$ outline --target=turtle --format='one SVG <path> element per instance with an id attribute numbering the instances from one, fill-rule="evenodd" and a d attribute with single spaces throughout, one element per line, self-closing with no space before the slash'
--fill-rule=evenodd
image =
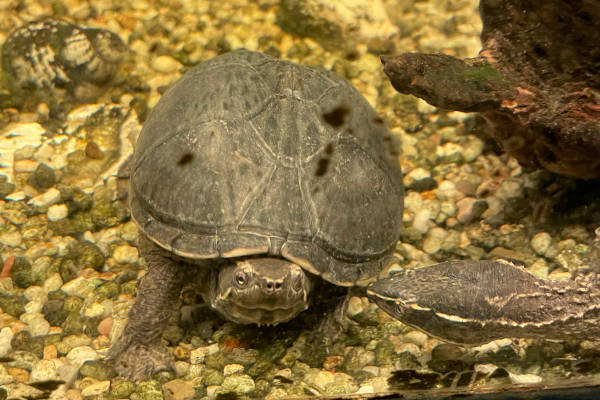
<path id="1" fill-rule="evenodd" d="M 451 341 L 477 342 L 496 335 L 488 329 L 472 332 L 479 313 L 494 310 L 488 317 L 500 320 L 514 315 L 514 308 L 502 308 L 515 296 L 544 286 L 522 268 L 505 262 L 460 260 L 425 267 L 419 271 L 386 277 L 385 271 L 392 265 L 402 226 L 404 188 L 397 149 L 382 120 L 365 99 L 349 82 L 326 70 L 299 65 L 242 48 L 207 60 L 189 70 L 165 92 L 146 120 L 138 138 L 130 167 L 129 202 L 132 220 L 140 227 L 139 248 L 148 265 L 122 334 L 109 349 L 108 358 L 121 376 L 139 381 L 171 366 L 171 357 L 161 342 L 162 333 L 176 306 L 185 283 L 195 281 L 204 301 L 227 319 L 239 324 L 275 325 L 289 321 L 308 308 L 313 292 L 323 280 L 337 286 L 362 289 L 381 309 L 399 320 Z M 530 333 L 521 327 L 529 317 L 545 317 L 531 314 L 500 331 L 504 335 Z M 480 289 L 474 305 L 467 286 L 473 282 Z M 582 294 L 576 290 L 567 292 L 572 299 Z M 441 288 L 441 297 L 435 297 L 436 288 Z M 490 284 L 500 282 L 496 291 Z"/>

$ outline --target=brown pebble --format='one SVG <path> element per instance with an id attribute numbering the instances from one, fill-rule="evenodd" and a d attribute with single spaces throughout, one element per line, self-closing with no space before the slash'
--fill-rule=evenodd
<path id="1" fill-rule="evenodd" d="M 93 159 L 102 159 L 104 156 L 104 154 L 100 148 L 96 143 L 92 141 L 87 143 L 85 149 L 85 153 L 88 158 Z"/>
<path id="2" fill-rule="evenodd" d="M 335 368 L 343 363 L 343 356 L 337 355 L 327 356 L 323 364 L 324 369 L 330 370 L 334 370 Z"/>
<path id="3" fill-rule="evenodd" d="M 17 382 L 26 383 L 29 381 L 29 372 L 26 370 L 21 368 L 17 368 L 11 367 L 13 368 L 8 368 L 8 374 L 16 380 Z"/>
<path id="4" fill-rule="evenodd" d="M 103 335 L 108 336 L 112 327 L 113 323 L 113 318 L 111 317 L 106 317 L 99 323 L 97 329 L 99 333 Z"/>
<path id="5" fill-rule="evenodd" d="M 57 350 L 56 346 L 52 344 L 45 346 L 43 352 L 43 359 L 46 360 L 50 360 L 55 359 L 58 357 Z"/>
<path id="6" fill-rule="evenodd" d="M 5 261 L 2 270 L 0 274 L 0 277 L 10 277 L 10 273 L 13 265 L 14 264 L 15 256 L 9 256 Z"/>

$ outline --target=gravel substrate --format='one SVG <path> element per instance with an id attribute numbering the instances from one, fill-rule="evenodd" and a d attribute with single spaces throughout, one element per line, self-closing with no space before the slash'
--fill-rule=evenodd
<path id="1" fill-rule="evenodd" d="M 337 312 L 346 291 L 334 288 L 295 321 L 275 327 L 240 326 L 226 321 L 195 301 L 194 288 L 184 291 L 180 313 L 163 335 L 176 360 L 174 372 L 159 373 L 150 381 L 135 383 L 123 380 L 102 360 L 110 345 L 121 332 L 136 295 L 137 280 L 144 274 L 145 264 L 135 245 L 139 230 L 129 219 L 118 171 L 130 154 L 145 117 L 169 84 L 196 63 L 242 46 L 306 65 L 325 67 L 352 81 L 378 111 L 394 135 L 402 142 L 401 160 L 406 188 L 404 230 L 397 248 L 398 263 L 393 269 L 418 267 L 453 258 L 504 258 L 524 265 L 536 276 L 562 280 L 589 266 L 589 247 L 600 218 L 600 190 L 595 182 L 575 181 L 540 171 L 526 172 L 484 136 L 484 123 L 474 115 L 440 111 L 415 98 L 396 93 L 384 76 L 377 56 L 383 52 L 436 51 L 463 57 L 475 56 L 480 48 L 477 0 L 407 2 L 404 7 L 388 0 L 376 1 L 311 1 L 105 0 L 82 1 L 0 0 L 0 43 L 22 24 L 52 15 L 80 26 L 102 28 L 116 33 L 130 50 L 112 81 L 96 89 L 94 101 L 63 88 L 54 88 L 53 100 L 43 103 L 29 101 L 19 110 L 9 89 L 0 90 L 0 344 L 0 398 L 105 399 L 168 399 L 261 398 L 379 393 L 394 390 L 550 384 L 576 379 L 600 379 L 600 345 L 594 342 L 561 342 L 505 339 L 468 349 L 436 340 L 389 317 L 356 291 L 347 299 L 344 317 Z"/>

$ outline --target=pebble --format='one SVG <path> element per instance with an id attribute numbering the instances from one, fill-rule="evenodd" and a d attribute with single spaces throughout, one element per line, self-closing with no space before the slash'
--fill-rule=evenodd
<path id="1" fill-rule="evenodd" d="M 418 330 L 413 330 L 404 334 L 404 339 L 406 342 L 413 343 L 418 346 L 422 346 L 428 339 L 428 335 L 423 332 Z"/>
<path id="2" fill-rule="evenodd" d="M 208 346 L 202 347 L 195 349 L 190 352 L 190 364 L 201 364 L 204 360 L 207 355 L 215 354 L 219 351 L 219 347 L 217 343 L 215 343 Z"/>
<path id="3" fill-rule="evenodd" d="M 167 55 L 163 55 L 154 58 L 151 62 L 151 66 L 155 71 L 166 74 L 176 72 L 179 66 L 179 62 L 172 57 Z"/>
<path id="4" fill-rule="evenodd" d="M 84 314 L 87 317 L 93 318 L 102 316 L 104 314 L 105 310 L 105 309 L 102 304 L 98 302 L 94 302 L 91 304 L 85 309 Z"/>
<path id="5" fill-rule="evenodd" d="M 51 360 L 41 360 L 34 365 L 30 375 L 30 381 L 37 382 L 50 380 L 54 380 L 58 379 L 57 371 L 55 363 Z"/>
<path id="6" fill-rule="evenodd" d="M 60 220 L 66 218 L 68 215 L 68 207 L 64 204 L 54 204 L 49 207 L 47 213 L 48 220 L 52 222 Z"/>
<path id="7" fill-rule="evenodd" d="M 28 203 L 29 205 L 40 208 L 45 208 L 57 203 L 61 200 L 61 196 L 60 192 L 55 188 L 50 188 L 45 192 L 29 200 Z"/>
<path id="8" fill-rule="evenodd" d="M 98 325 L 97 329 L 100 334 L 107 336 L 109 336 L 114 320 L 111 316 L 104 318 Z"/>
<path id="9" fill-rule="evenodd" d="M 436 226 L 429 231 L 423 242 L 423 250 L 429 254 L 433 254 L 440 250 L 443 240 L 448 236 L 448 232 L 442 228 Z"/>
<path id="10" fill-rule="evenodd" d="M 242 373 L 244 370 L 244 366 L 240 364 L 228 364 L 224 366 L 223 371 L 224 376 L 228 376 L 231 375 L 238 373 Z"/>
<path id="11" fill-rule="evenodd" d="M 26 312 L 19 317 L 19 319 L 28 325 L 28 329 L 32 336 L 39 336 L 48 334 L 50 327 L 49 321 L 46 321 L 43 314 L 39 312 Z"/>
<path id="12" fill-rule="evenodd" d="M 11 328 L 7 327 L 5 327 L 0 330 L 0 357 L 4 357 L 9 354 L 12 349 L 11 342 L 14 335 Z"/>
<path id="13" fill-rule="evenodd" d="M 164 400 L 185 400 L 192 399 L 195 394 L 194 388 L 190 382 L 185 380 L 179 379 L 175 379 L 164 384 L 162 388 L 163 392 Z"/>
<path id="14" fill-rule="evenodd" d="M 516 384 L 527 384 L 527 385 L 540 383 L 543 380 L 541 376 L 536 375 L 532 374 L 518 374 L 510 373 L 509 371 L 509 377 L 511 381 L 511 383 Z"/>
<path id="15" fill-rule="evenodd" d="M 92 348 L 88 346 L 80 346 L 74 348 L 70 351 L 68 353 L 66 357 L 71 363 L 80 367 L 85 361 L 90 360 L 96 360 L 99 356 L 97 352 Z"/>
<path id="16" fill-rule="evenodd" d="M 96 396 L 100 396 L 109 392 L 110 386 L 110 380 L 104 380 L 106 381 L 101 381 L 93 383 L 85 387 L 81 390 L 81 394 L 83 397 Z"/>
<path id="17" fill-rule="evenodd" d="M 427 233 L 429 229 L 429 222 L 431 218 L 431 211 L 427 208 L 423 208 L 416 213 L 413 222 L 412 226 L 419 232 L 423 234 Z"/>
<path id="18" fill-rule="evenodd" d="M 13 166 L 14 172 L 17 173 L 29 173 L 34 172 L 40 163 L 37 161 L 25 159 L 21 159 L 23 160 L 14 161 Z"/>
<path id="19" fill-rule="evenodd" d="M 18 247 L 21 245 L 22 241 L 22 236 L 20 232 L 15 230 L 15 231 L 4 232 L 0 234 L 0 244 L 11 247 Z"/>
<path id="20" fill-rule="evenodd" d="M 49 277 L 44 282 L 42 287 L 44 291 L 48 293 L 53 292 L 61 288 L 63 284 L 63 283 L 62 279 L 59 273 L 55 273 Z"/>
<path id="21" fill-rule="evenodd" d="M 253 379 L 249 375 L 243 374 L 233 374 L 225 377 L 222 384 L 222 388 L 227 392 L 232 392 L 236 394 L 242 395 L 247 394 L 255 390 L 255 383 Z"/>
<path id="22" fill-rule="evenodd" d="M 113 253 L 114 260 L 120 263 L 134 263 L 138 261 L 139 257 L 139 253 L 137 248 L 132 246 L 126 245 L 121 245 L 116 247 Z"/>
<path id="23" fill-rule="evenodd" d="M 348 301 L 347 305 L 346 314 L 350 317 L 360 314 L 364 309 L 364 306 L 362 301 L 360 297 L 356 296 L 352 296 Z"/>
<path id="24" fill-rule="evenodd" d="M 546 232 L 539 232 L 532 237 L 530 242 L 531 246 L 536 253 L 540 255 L 544 255 L 544 254 L 548 249 L 552 243 L 552 237 Z"/>
<path id="25" fill-rule="evenodd" d="M 25 192 L 22 190 L 18 190 L 20 191 L 16 191 L 6 196 L 5 197 L 6 200 L 13 201 L 20 201 L 24 200 L 27 196 Z"/>

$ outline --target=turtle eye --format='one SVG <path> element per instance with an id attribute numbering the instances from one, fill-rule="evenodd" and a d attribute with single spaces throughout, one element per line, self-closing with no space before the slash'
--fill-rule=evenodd
<path id="1" fill-rule="evenodd" d="M 234 277 L 234 281 L 237 286 L 241 288 L 246 286 L 248 282 L 248 276 L 245 272 L 240 270 L 235 273 Z"/>

